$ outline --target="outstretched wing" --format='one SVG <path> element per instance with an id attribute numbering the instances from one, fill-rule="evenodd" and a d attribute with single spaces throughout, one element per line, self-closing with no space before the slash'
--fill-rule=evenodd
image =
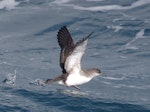
<path id="1" fill-rule="evenodd" d="M 65 27 L 67 26 L 62 26 L 57 35 L 58 43 L 61 49 L 60 56 L 60 67 L 62 68 L 62 72 L 65 73 L 66 73 L 66 71 L 64 67 L 65 62 L 67 57 L 70 55 L 74 48 L 74 45 L 73 40 L 67 28 Z"/>
<path id="2" fill-rule="evenodd" d="M 75 47 L 72 52 L 67 58 L 65 62 L 65 69 L 67 72 L 68 73 L 75 72 L 79 72 L 81 69 L 81 63 L 80 65 L 81 59 L 86 49 L 87 44 L 88 40 L 88 39 L 91 35 L 93 32 L 91 33 L 86 37 L 81 40 L 80 40 L 76 43 Z"/>

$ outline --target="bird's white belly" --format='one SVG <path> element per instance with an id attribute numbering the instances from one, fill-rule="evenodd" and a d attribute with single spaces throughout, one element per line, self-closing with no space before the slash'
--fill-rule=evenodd
<path id="1" fill-rule="evenodd" d="M 77 74 L 70 74 L 67 79 L 65 83 L 68 85 L 66 86 L 80 85 L 84 83 L 86 83 L 92 79 L 88 77 L 87 77 Z"/>

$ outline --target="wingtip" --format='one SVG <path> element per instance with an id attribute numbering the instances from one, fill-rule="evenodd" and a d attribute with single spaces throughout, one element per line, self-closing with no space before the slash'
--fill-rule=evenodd
<path id="1" fill-rule="evenodd" d="M 60 31 L 66 29 L 67 29 L 66 25 L 64 25 L 58 30 Z"/>
<path id="2" fill-rule="evenodd" d="M 60 46 L 62 48 L 67 45 L 73 46 L 74 44 L 73 45 L 73 40 L 71 36 L 69 31 L 65 25 L 63 26 L 59 29 L 59 30 L 57 34 L 57 39 Z"/>
<path id="3" fill-rule="evenodd" d="M 58 34 L 64 30 L 68 28 L 64 25 L 65 26 L 63 26 L 59 29 Z"/>
<path id="4" fill-rule="evenodd" d="M 92 32 L 86 36 L 85 39 L 85 40 L 91 38 L 91 35 L 95 32 Z"/>

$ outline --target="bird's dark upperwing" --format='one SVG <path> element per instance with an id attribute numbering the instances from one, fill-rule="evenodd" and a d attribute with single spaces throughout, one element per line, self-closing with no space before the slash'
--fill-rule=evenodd
<path id="1" fill-rule="evenodd" d="M 60 30 L 59 30 L 57 35 L 58 43 L 61 49 L 60 56 L 60 67 L 62 68 L 62 72 L 65 73 L 66 73 L 66 71 L 64 67 L 65 62 L 67 57 L 71 54 L 74 48 L 74 45 L 73 40 L 67 28 L 65 27 L 67 26 L 63 26 L 63 28 L 62 26 Z"/>

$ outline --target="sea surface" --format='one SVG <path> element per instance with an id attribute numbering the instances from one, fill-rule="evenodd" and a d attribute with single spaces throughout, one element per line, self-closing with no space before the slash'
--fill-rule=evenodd
<path id="1" fill-rule="evenodd" d="M 0 0 L 0 112 L 150 112 L 150 0 Z M 62 86 L 55 84 L 46 85 L 42 82 L 49 78 L 53 78 L 61 74 L 61 70 L 59 66 L 59 55 L 60 49 L 57 40 L 57 32 L 64 24 L 68 28 L 75 42 L 76 42 L 86 36 L 91 32 L 95 32 L 89 40 L 87 48 L 82 60 L 82 68 L 86 69 L 91 68 L 100 68 L 105 77 L 99 76 L 93 79 L 88 83 L 79 86 L 81 90 L 77 90 L 74 88 Z"/>

